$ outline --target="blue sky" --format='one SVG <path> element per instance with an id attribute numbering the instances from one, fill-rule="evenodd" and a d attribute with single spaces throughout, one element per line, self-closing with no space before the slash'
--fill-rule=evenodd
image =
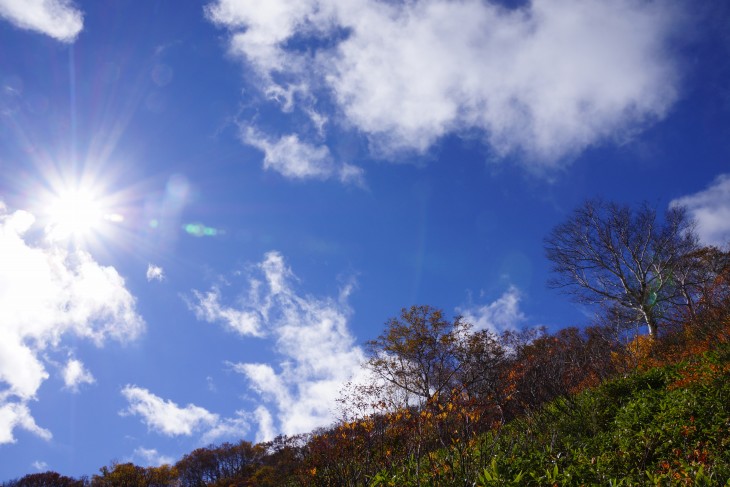
<path id="1" fill-rule="evenodd" d="M 244 438 L 255 441 L 325 426 L 337 417 L 334 400 L 343 383 L 362 374 L 363 347 L 401 307 L 426 303 L 495 331 L 542 324 L 550 329 L 589 323 L 591 314 L 545 286 L 550 268 L 543 255 L 542 238 L 584 200 L 595 196 L 630 204 L 647 201 L 661 209 L 680 202 L 696 217 L 703 242 L 720 245 L 730 240 L 730 6 L 722 0 L 535 0 L 531 2 L 408 0 L 129 1 L 0 0 L 0 460 L 0 480 L 50 468 L 66 475 L 92 474 L 113 460 L 149 465 L 171 462 L 199 446 Z"/>

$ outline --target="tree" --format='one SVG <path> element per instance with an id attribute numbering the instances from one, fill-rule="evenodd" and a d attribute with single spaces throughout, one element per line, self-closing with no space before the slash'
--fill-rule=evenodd
<path id="1" fill-rule="evenodd" d="M 724 250 L 713 247 L 705 247 L 687 256 L 693 263 L 692 267 L 693 271 L 687 278 L 687 287 L 692 297 L 692 306 L 687 309 L 684 315 L 679 315 L 675 328 L 685 339 L 691 342 L 705 342 L 709 345 L 713 342 L 727 341 L 730 335 L 730 249 Z"/>
<path id="2" fill-rule="evenodd" d="M 105 466 L 100 469 L 100 474 L 92 476 L 91 487 L 165 487 L 173 485 L 178 485 L 178 474 L 176 469 L 168 465 L 163 465 L 159 467 L 143 467 L 135 465 L 132 463 L 113 463 L 110 468 Z"/>
<path id="3" fill-rule="evenodd" d="M 613 203 L 593 199 L 576 209 L 568 220 L 554 228 L 545 241 L 546 256 L 552 263 L 556 277 L 549 282 L 551 286 L 562 289 L 574 296 L 579 302 L 601 306 L 626 320 L 647 326 L 650 336 L 655 337 L 661 321 L 681 307 L 692 307 L 692 295 L 682 283 L 692 273 L 693 259 L 685 258 L 699 248 L 692 221 L 682 206 L 668 209 L 663 222 L 658 221 L 657 211 L 645 203 L 636 210 Z"/>
<path id="4" fill-rule="evenodd" d="M 86 482 L 82 479 L 76 479 L 69 477 L 60 475 L 59 473 L 51 471 L 41 473 L 29 474 L 17 480 L 3 484 L 4 486 L 11 487 L 84 487 Z"/>
<path id="5" fill-rule="evenodd" d="M 238 444 L 224 443 L 218 446 L 211 445 L 204 448 L 199 448 L 187 454 L 175 465 L 182 487 L 200 487 L 212 485 L 232 485 L 236 482 L 240 482 L 250 477 L 261 462 L 265 454 L 263 448 L 242 440 Z"/>
<path id="6" fill-rule="evenodd" d="M 564 328 L 553 334 L 542 334 L 529 340 L 520 340 L 514 350 L 507 386 L 513 389 L 511 411 L 513 417 L 538 408 L 559 397 L 567 398 L 583 389 L 597 385 L 617 372 L 617 365 L 613 358 L 624 348 L 612 339 L 611 330 L 600 326 L 593 326 L 582 329 L 572 327 Z"/>
<path id="7" fill-rule="evenodd" d="M 460 387 L 459 393 L 479 402 L 481 407 L 485 412 L 491 408 L 495 411 L 501 422 L 506 421 L 504 407 L 510 393 L 505 387 L 506 377 L 509 372 L 508 350 L 505 346 L 505 336 L 500 337 L 488 330 L 481 330 L 469 333 L 461 340 L 460 353 L 460 367 L 457 374 Z"/>
<path id="8" fill-rule="evenodd" d="M 444 393 L 448 396 L 461 368 L 464 341 L 471 326 L 459 318 L 451 321 L 444 318 L 442 311 L 428 306 L 413 306 L 409 309 L 402 309 L 400 317 L 390 319 L 386 324 L 386 330 L 378 338 L 367 343 L 368 350 L 370 357 L 367 364 L 370 370 L 380 379 L 424 403 L 435 397 Z"/>

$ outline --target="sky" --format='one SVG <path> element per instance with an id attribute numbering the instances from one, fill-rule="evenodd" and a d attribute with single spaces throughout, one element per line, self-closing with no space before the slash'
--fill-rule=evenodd
<path id="1" fill-rule="evenodd" d="M 206 1 L 0 0 L 0 481 L 48 469 L 70 476 L 91 475 L 112 461 L 151 465 L 173 462 L 198 447 L 230 441 L 260 441 L 326 426 L 338 417 L 335 400 L 344 383 L 361 378 L 366 344 L 405 306 L 427 304 L 495 332 L 541 325 L 549 330 L 589 324 L 593 313 L 546 286 L 551 267 L 544 256 L 543 238 L 586 199 L 596 197 L 631 205 L 646 201 L 662 212 L 672 204 L 686 205 L 704 244 L 721 246 L 730 240 L 730 5 L 727 1 L 641 0 L 212 0 Z"/>

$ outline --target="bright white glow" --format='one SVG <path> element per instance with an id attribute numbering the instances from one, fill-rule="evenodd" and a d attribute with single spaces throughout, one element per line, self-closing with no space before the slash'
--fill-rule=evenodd
<path id="1" fill-rule="evenodd" d="M 98 196 L 88 189 L 80 188 L 63 192 L 50 202 L 48 210 L 50 230 L 59 239 L 64 239 L 70 237 L 82 237 L 97 228 L 104 220 L 104 212 Z"/>
<path id="2" fill-rule="evenodd" d="M 95 243 L 94 240 L 102 236 L 108 236 L 113 227 L 125 223 L 124 215 L 118 212 L 120 205 L 126 197 L 122 192 L 110 192 L 107 184 L 99 180 L 95 175 L 86 173 L 74 176 L 60 172 L 49 177 L 45 183 L 46 189 L 39 193 L 39 198 L 34 206 L 44 228 L 46 238 L 51 242 L 71 242 L 88 246 Z"/>

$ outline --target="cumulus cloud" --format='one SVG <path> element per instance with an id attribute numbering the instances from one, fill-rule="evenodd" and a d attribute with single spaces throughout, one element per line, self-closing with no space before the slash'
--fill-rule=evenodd
<path id="1" fill-rule="evenodd" d="M 490 303 L 483 305 L 472 305 L 456 309 L 466 321 L 473 325 L 475 331 L 484 330 L 488 330 L 494 333 L 500 333 L 504 331 L 517 329 L 526 320 L 526 316 L 519 308 L 521 297 L 519 290 L 514 286 L 510 286 L 498 299 Z"/>
<path id="2" fill-rule="evenodd" d="M 49 36 L 63 42 L 73 42 L 83 27 L 83 13 L 75 8 L 71 0 L 0 0 L 0 16 L 13 24 L 18 28 L 32 30 Z"/>
<path id="3" fill-rule="evenodd" d="M 50 432 L 37 426 L 31 416 L 27 403 L 35 399 L 38 390 L 49 375 L 45 366 L 55 364 L 44 358 L 44 351 L 58 347 L 66 336 L 85 338 L 100 346 L 109 338 L 126 341 L 136 338 L 144 330 L 144 322 L 135 309 L 135 299 L 126 288 L 124 280 L 113 267 L 101 266 L 85 251 L 58 246 L 48 239 L 40 239 L 38 244 L 29 236 L 35 221 L 34 215 L 24 211 L 10 212 L 0 203 L 0 411 L 0 443 L 13 441 L 12 428 L 23 428 L 42 437 L 50 437 Z M 63 371 L 64 378 L 77 384 L 91 377 L 78 363 Z"/>
<path id="4" fill-rule="evenodd" d="M 218 414 L 212 413 L 204 408 L 191 404 L 182 407 L 170 400 L 166 400 L 154 394 L 148 390 L 134 385 L 127 385 L 121 391 L 122 395 L 126 398 L 129 404 L 127 408 L 120 412 L 121 416 L 132 415 L 139 416 L 149 429 L 165 436 L 190 436 L 200 433 L 203 443 L 210 443 L 222 437 L 228 437 L 243 436 L 248 430 L 248 423 L 241 413 L 236 418 L 221 418 Z"/>
<path id="5" fill-rule="evenodd" d="M 271 0 L 265 3 L 217 0 L 206 7 L 207 18 L 230 32 L 229 51 L 257 71 L 265 93 L 288 93 L 286 97 L 277 96 L 286 112 L 298 101 L 304 112 L 314 103 L 334 104 L 344 116 L 344 123 L 369 136 L 375 147 L 389 155 L 404 149 L 425 152 L 446 133 L 480 132 L 498 156 L 519 153 L 535 167 L 553 166 L 592 145 L 623 138 L 664 116 L 678 96 L 678 67 L 670 46 L 682 15 L 676 3 L 660 0 L 534 0 L 513 10 L 484 0 L 420 0 L 405 2 L 385 2 L 373 0 Z M 289 169 L 290 175 L 319 174 L 313 166 L 302 165 Z M 311 148 L 316 160 L 326 159 L 324 148 Z M 287 165 L 272 157 L 267 164 L 282 167 Z M 293 135 L 284 144 L 302 144 Z"/>
<path id="6" fill-rule="evenodd" d="M 165 277 L 163 268 L 149 263 L 146 273 L 146 277 L 148 281 L 154 281 L 152 280 L 160 281 L 164 280 Z"/>
<path id="7" fill-rule="evenodd" d="M 698 234 L 702 242 L 707 245 L 712 245 L 720 247 L 730 244 L 730 174 L 722 174 L 717 177 L 709 187 L 702 191 L 673 200 L 669 206 L 685 206 L 690 214 L 696 221 Z"/>
<path id="8" fill-rule="evenodd" d="M 39 471 L 44 471 L 48 470 L 49 465 L 45 462 L 36 460 L 36 461 L 32 462 L 31 466 L 36 470 Z"/>
<path id="9" fill-rule="evenodd" d="M 363 169 L 352 165 L 336 163 L 327 146 L 321 145 L 317 146 L 303 141 L 295 134 L 283 136 L 276 140 L 251 127 L 246 127 L 241 130 L 242 140 L 247 144 L 255 147 L 264 153 L 264 168 L 275 171 L 286 177 L 294 179 L 321 179 L 336 178 L 345 183 L 361 183 L 363 175 Z"/>
<path id="10" fill-rule="evenodd" d="M 70 359 L 66 364 L 62 372 L 62 375 L 64 382 L 66 388 L 77 393 L 81 384 L 93 384 L 95 380 L 92 374 L 85 367 L 83 363 L 76 359 Z"/>
<path id="11" fill-rule="evenodd" d="M 237 362 L 229 364 L 233 370 L 245 376 L 251 389 L 262 399 L 252 415 L 258 424 L 257 440 L 271 439 L 277 433 L 292 434 L 302 433 L 332 423 L 335 418 L 331 408 L 343 385 L 359 371 L 365 357 L 363 351 L 356 345 L 347 325 L 351 313 L 346 301 L 351 287 L 345 287 L 337 298 L 320 298 L 299 294 L 293 287 L 294 275 L 279 252 L 268 252 L 248 278 L 249 287 L 255 291 L 248 293 L 249 298 L 241 304 L 239 312 L 254 313 L 261 317 L 266 335 L 274 341 L 274 347 L 280 358 L 279 364 Z"/>

